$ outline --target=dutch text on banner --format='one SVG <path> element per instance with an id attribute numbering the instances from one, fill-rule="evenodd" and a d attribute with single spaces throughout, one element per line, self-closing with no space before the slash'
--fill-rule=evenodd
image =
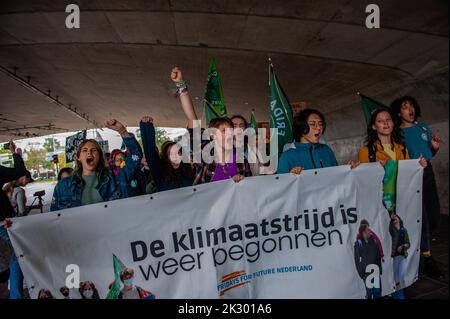
<path id="1" fill-rule="evenodd" d="M 422 209 L 422 169 L 415 160 L 399 161 L 395 215 L 390 215 L 383 204 L 383 186 L 384 168 L 378 163 L 363 164 L 352 170 L 347 166 L 304 171 L 300 175 L 288 174 L 250 177 L 237 184 L 230 180 L 126 199 L 15 219 L 9 233 L 17 255 L 32 297 L 36 298 L 40 289 L 49 289 L 55 298 L 62 298 L 60 290 L 66 283 L 66 267 L 71 264 L 79 267 L 81 282 L 90 281 L 97 288 L 99 298 L 127 298 L 126 285 L 133 287 L 136 298 L 364 298 L 373 294 L 385 295 L 410 285 L 417 280 Z M 70 290 L 70 298 L 80 298 L 79 290 L 74 288 Z"/>

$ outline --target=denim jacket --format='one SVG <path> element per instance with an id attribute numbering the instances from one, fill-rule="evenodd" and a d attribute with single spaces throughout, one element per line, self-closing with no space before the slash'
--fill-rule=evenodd
<path id="1" fill-rule="evenodd" d="M 71 176 L 65 178 L 58 182 L 54 190 L 50 211 L 54 211 L 81 206 L 81 197 L 84 185 L 84 182 L 81 176 L 77 172 Z M 120 193 L 117 188 L 116 183 L 109 169 L 103 168 L 98 175 L 99 179 L 98 186 L 98 190 L 100 195 L 104 201 L 109 201 L 121 198 Z"/>
<path id="2" fill-rule="evenodd" d="M 124 137 L 123 141 L 127 149 L 126 152 L 125 164 L 124 167 L 113 167 L 112 169 L 113 177 L 116 183 L 118 190 L 121 194 L 121 198 L 126 198 L 135 196 L 142 195 L 139 185 L 139 176 L 137 176 L 139 170 L 141 166 L 142 153 L 138 143 L 134 136 L 129 137 Z"/>

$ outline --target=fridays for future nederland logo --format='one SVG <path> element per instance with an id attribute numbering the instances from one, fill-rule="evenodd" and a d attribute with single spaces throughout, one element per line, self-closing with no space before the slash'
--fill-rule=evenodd
<path id="1" fill-rule="evenodd" d="M 223 296 L 226 292 L 237 287 L 241 286 L 250 282 L 250 278 L 243 269 L 242 271 L 236 271 L 222 277 L 221 282 L 218 286 L 219 296 Z"/>

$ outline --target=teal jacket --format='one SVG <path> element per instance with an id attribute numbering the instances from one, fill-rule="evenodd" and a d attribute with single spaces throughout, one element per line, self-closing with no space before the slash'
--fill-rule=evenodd
<path id="1" fill-rule="evenodd" d="M 328 167 L 339 166 L 334 153 L 328 145 L 320 143 L 303 143 L 295 142 L 295 147 L 287 150 L 281 154 L 278 165 L 277 174 L 288 173 L 295 167 L 302 167 L 306 170 Z"/>

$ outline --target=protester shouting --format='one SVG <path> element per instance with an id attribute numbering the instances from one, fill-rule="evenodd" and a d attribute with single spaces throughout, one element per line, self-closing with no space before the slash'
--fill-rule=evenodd
<path id="1" fill-rule="evenodd" d="M 292 126 L 294 139 L 295 139 L 294 147 L 283 152 L 280 157 L 278 166 L 277 173 L 290 173 L 300 174 L 302 170 L 305 170 L 337 166 L 338 164 L 333 151 L 329 146 L 319 142 L 326 129 L 326 123 L 324 115 L 320 111 L 313 109 L 304 109 L 294 117 Z M 349 164 L 353 168 L 359 164 L 349 160 Z"/>
<path id="2" fill-rule="evenodd" d="M 390 107 L 396 124 L 401 128 L 409 154 L 412 159 L 425 158 L 427 165 L 424 170 L 423 179 L 423 190 L 422 205 L 423 209 L 421 243 L 421 253 L 424 273 L 430 277 L 437 279 L 444 279 L 445 277 L 432 256 L 430 243 L 431 239 L 436 237 L 439 228 L 440 212 L 440 205 L 434 172 L 431 164 L 431 160 L 439 150 L 442 140 L 430 130 L 426 124 L 417 122 L 421 115 L 421 109 L 416 100 L 410 96 L 403 96 L 393 101 Z"/>
<path id="3" fill-rule="evenodd" d="M 73 175 L 62 180 L 56 185 L 53 196 L 51 207 L 51 211 L 53 211 L 118 199 L 123 196 L 119 191 L 118 184 L 113 174 L 105 165 L 105 160 L 100 146 L 97 141 L 90 139 L 86 139 L 78 146 L 75 172 Z M 106 127 L 116 131 L 122 136 L 123 141 L 128 149 L 132 150 L 136 150 L 135 140 L 127 131 L 123 124 L 113 118 L 105 123 Z M 130 162 L 140 162 L 139 154 L 131 154 Z M 129 164 L 134 166 L 134 163 Z"/>

